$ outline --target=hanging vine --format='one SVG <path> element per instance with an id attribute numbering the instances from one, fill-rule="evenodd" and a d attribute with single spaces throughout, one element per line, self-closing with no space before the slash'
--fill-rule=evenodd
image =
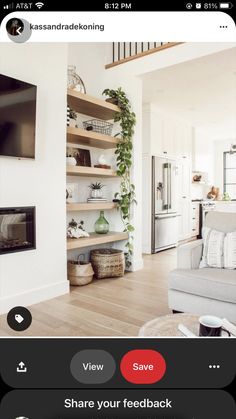
<path id="1" fill-rule="evenodd" d="M 124 91 L 120 87 L 117 90 L 109 89 L 104 90 L 103 94 L 109 97 L 109 101 L 117 104 L 121 111 L 116 113 L 114 118 L 114 122 L 119 122 L 121 130 L 117 135 L 120 139 L 117 145 L 116 151 L 117 175 L 121 178 L 120 187 L 120 191 L 115 194 L 115 196 L 124 226 L 124 231 L 128 233 L 128 240 L 126 244 L 126 250 L 125 254 L 126 260 L 126 266 L 128 269 L 131 265 L 131 259 L 133 252 L 133 234 L 134 228 L 130 221 L 131 219 L 131 208 L 133 203 L 137 203 L 135 199 L 135 185 L 131 181 L 132 152 L 133 148 L 132 139 L 134 132 L 134 127 L 136 123 L 136 116 L 134 112 L 132 112 L 130 103 Z"/>

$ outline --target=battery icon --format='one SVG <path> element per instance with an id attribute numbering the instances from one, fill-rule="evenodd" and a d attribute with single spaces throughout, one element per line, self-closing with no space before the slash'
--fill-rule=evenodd
<path id="1" fill-rule="evenodd" d="M 220 9 L 231 9 L 233 7 L 232 3 L 220 3 L 219 5 Z"/>

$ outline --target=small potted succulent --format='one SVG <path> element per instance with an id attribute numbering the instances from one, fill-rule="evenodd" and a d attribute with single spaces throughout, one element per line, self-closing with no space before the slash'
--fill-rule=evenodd
<path id="1" fill-rule="evenodd" d="M 106 185 L 104 185 L 99 182 L 94 182 L 96 183 L 91 183 L 89 186 L 89 187 L 91 190 L 91 198 L 102 198 L 102 188 Z"/>

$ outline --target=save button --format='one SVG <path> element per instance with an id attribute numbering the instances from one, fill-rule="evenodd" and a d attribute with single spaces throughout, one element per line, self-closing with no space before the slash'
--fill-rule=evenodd
<path id="1" fill-rule="evenodd" d="M 160 381 L 163 377 L 166 371 L 166 363 L 164 357 L 158 352 L 154 350 L 150 350 L 146 349 L 142 350 L 134 350 L 130 351 L 124 355 L 121 361 L 120 368 L 122 374 L 125 379 L 129 382 L 135 384 L 152 384 Z"/>

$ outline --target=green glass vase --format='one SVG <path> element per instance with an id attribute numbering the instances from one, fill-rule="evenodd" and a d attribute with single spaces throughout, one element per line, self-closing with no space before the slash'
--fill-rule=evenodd
<path id="1" fill-rule="evenodd" d="M 100 215 L 96 222 L 95 223 L 95 232 L 98 234 L 104 234 L 108 233 L 109 229 L 109 224 L 105 217 L 104 216 L 104 211 L 100 211 Z"/>

